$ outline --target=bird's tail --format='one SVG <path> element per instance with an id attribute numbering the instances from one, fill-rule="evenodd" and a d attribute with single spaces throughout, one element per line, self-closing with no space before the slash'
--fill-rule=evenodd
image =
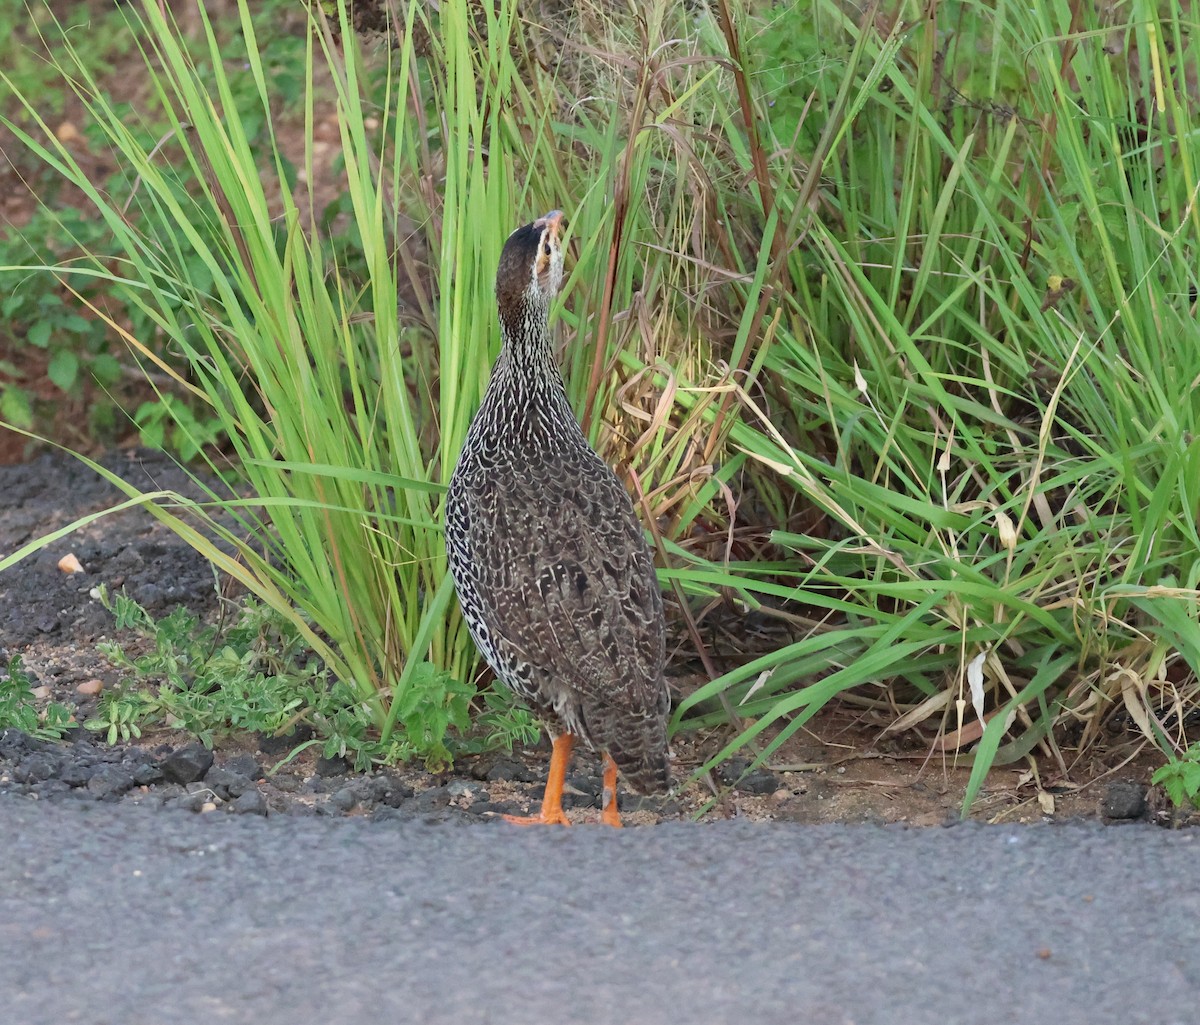
<path id="1" fill-rule="evenodd" d="M 630 716 L 613 725 L 608 746 L 608 751 L 627 785 L 636 792 L 643 794 L 665 793 L 670 787 L 670 779 L 666 725 L 666 716 L 652 713 L 644 717 Z"/>

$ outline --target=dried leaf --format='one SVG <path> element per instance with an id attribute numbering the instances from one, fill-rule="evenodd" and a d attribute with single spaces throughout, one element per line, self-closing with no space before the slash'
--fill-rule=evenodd
<path id="1" fill-rule="evenodd" d="M 985 731 L 986 721 L 973 721 L 962 726 L 961 728 L 935 738 L 931 745 L 931 750 L 937 752 L 957 750 L 980 739 Z M 1006 717 L 1003 733 L 1007 733 L 1016 719 L 1017 713 L 1015 708 L 1010 708 Z M 999 712 L 993 712 L 993 716 Z"/>
<path id="2" fill-rule="evenodd" d="M 931 750 L 935 752 L 952 751 L 958 750 L 982 738 L 985 726 L 980 722 L 971 722 L 949 733 L 941 735 L 935 738 L 931 745 Z"/>
<path id="3" fill-rule="evenodd" d="M 1155 740 L 1155 735 L 1150 726 L 1149 714 L 1143 701 L 1141 695 L 1143 688 L 1141 678 L 1130 669 L 1122 667 L 1118 674 L 1120 679 L 1123 702 L 1130 716 L 1148 739 Z"/>
<path id="4" fill-rule="evenodd" d="M 968 665 L 966 673 L 974 710 L 980 722 L 984 722 L 984 680 L 982 668 L 988 652 L 984 651 L 975 656 Z"/>
<path id="5" fill-rule="evenodd" d="M 868 387 L 856 360 L 854 363 L 854 378 L 856 387 L 864 396 L 868 394 Z"/>
<path id="6" fill-rule="evenodd" d="M 895 721 L 885 728 L 884 733 L 902 732 L 936 714 L 942 712 L 949 700 L 951 691 L 946 690 L 940 690 L 924 700 L 918 705 L 902 715 Z"/>
<path id="7" fill-rule="evenodd" d="M 1017 544 L 1017 535 L 1015 527 L 1010 517 L 1002 511 L 998 510 L 995 514 L 999 536 L 1001 543 L 1010 553 L 1014 552 Z"/>

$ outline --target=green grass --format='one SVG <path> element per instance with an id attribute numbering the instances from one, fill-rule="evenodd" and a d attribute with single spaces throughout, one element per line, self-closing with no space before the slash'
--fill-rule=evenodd
<path id="1" fill-rule="evenodd" d="M 88 193 L 120 253 L 118 267 L 75 265 L 69 282 L 98 276 L 184 358 L 172 364 L 125 330 L 130 353 L 172 380 L 161 407 L 223 431 L 232 460 L 210 465 L 231 483 L 206 506 L 159 495 L 150 506 L 294 627 L 358 701 L 383 742 L 406 731 L 399 711 L 469 684 L 477 661 L 454 605 L 439 534 L 442 492 L 497 347 L 491 284 L 499 248 L 511 227 L 556 206 L 569 212 L 571 266 L 556 320 L 571 394 L 595 443 L 640 487 L 664 565 L 662 577 L 695 619 L 732 604 L 789 619 L 799 640 L 762 652 L 684 697 L 675 729 L 737 722 L 714 762 L 749 744 L 762 762 L 831 699 L 848 696 L 889 730 L 907 730 L 974 767 L 968 805 L 989 766 L 1041 754 L 1063 771 L 1118 712 L 1169 757 L 1189 747 L 1182 722 L 1196 705 L 1200 670 L 1197 404 L 1200 142 L 1188 114 L 1198 68 L 1194 27 L 1176 7 L 1119 9 L 1108 24 L 1089 6 L 898 4 L 898 20 L 855 24 L 835 2 L 765 9 L 718 2 L 684 13 L 662 0 L 631 16 L 579 4 L 548 30 L 518 20 L 515 6 L 445 1 L 436 15 L 413 4 L 391 50 L 365 50 L 343 24 L 339 44 L 318 13 L 304 57 L 303 153 L 285 150 L 274 133 L 271 78 L 246 11 L 247 70 L 229 68 L 214 31 L 187 40 L 149 4 L 137 25 L 166 125 L 190 124 L 159 151 L 131 131 L 80 66 L 71 74 L 96 124 L 138 182 L 136 223 L 121 215 L 128 197 L 99 192 L 47 129 L 23 134 L 28 150 Z M 321 230 L 325 213 L 290 187 L 295 172 L 313 181 L 316 110 L 329 97 L 338 107 L 346 248 Z M 237 511 L 236 563 L 191 530 L 217 506 Z M 245 129 L 248 91 L 262 112 L 266 143 L 255 149 Z M 406 738 L 434 761 L 450 756 L 453 737 Z"/>
<path id="2" fill-rule="evenodd" d="M 1200 376 L 1200 336 L 1195 317 L 1197 137 L 1185 115 L 1186 76 L 1198 66 L 1179 19 L 1129 24 L 1128 36 L 1161 61 L 1163 113 L 1153 116 L 1139 145 L 1139 101 L 1155 97 L 1148 76 L 1137 82 L 1104 51 L 1105 34 L 1082 8 L 1071 32 L 1039 11 L 964 5 L 957 63 L 939 80 L 932 32 L 918 24 L 890 37 L 859 36 L 863 69 L 816 78 L 813 110 L 834 110 L 849 83 L 854 122 L 842 125 L 820 169 L 824 208 L 816 219 L 788 204 L 812 172 L 784 159 L 776 195 L 805 238 L 788 263 L 782 326 L 765 361 L 770 403 L 735 431 L 736 442 L 826 518 L 820 535 L 777 530 L 784 562 L 739 570 L 762 578 L 761 595 L 799 597 L 814 621 L 810 637 L 703 688 L 684 703 L 681 715 L 720 689 L 753 724 L 730 748 L 778 725 L 764 757 L 832 695 L 865 686 L 896 728 L 930 723 L 943 735 L 987 719 L 968 804 L 988 765 L 1025 756 L 1034 745 L 1068 770 L 1053 728 L 1083 723 L 1082 747 L 1118 707 L 1166 751 L 1186 745 L 1178 709 L 1195 705 L 1197 663 L 1197 406 L 1191 395 Z M 1015 55 L 1024 57 L 1019 91 L 1001 89 Z M 989 53 L 970 56 L 980 36 L 1001 40 Z M 983 673 L 972 689 L 966 666 L 981 655 Z M 822 665 L 833 671 L 797 690 Z M 1169 61 L 1161 40 L 1177 44 Z"/>

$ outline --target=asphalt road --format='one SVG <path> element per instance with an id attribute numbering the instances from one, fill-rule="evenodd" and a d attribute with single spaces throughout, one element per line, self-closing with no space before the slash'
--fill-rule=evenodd
<path id="1" fill-rule="evenodd" d="M 258 1025 L 500 1023 L 797 1023 L 801 1025 L 1000 1025 L 1004 1023 L 1195 1025 L 1200 1019 L 1200 834 L 1137 826 L 958 827 L 942 829 L 737 824 L 626 829 L 522 829 L 499 823 L 471 826 L 186 814 L 104 805 L 55 806 L 0 798 L 0 1021 L 5 1025 L 166 1025 L 228 1022 Z"/>

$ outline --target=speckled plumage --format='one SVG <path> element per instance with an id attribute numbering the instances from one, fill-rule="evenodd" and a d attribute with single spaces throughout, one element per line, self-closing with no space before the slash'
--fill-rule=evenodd
<path id="1" fill-rule="evenodd" d="M 663 609 L 651 555 L 629 497 L 614 474 L 589 445 L 572 410 L 549 344 L 548 309 L 562 279 L 562 254 L 557 234 L 561 215 L 551 214 L 514 232 L 503 249 L 496 284 L 503 343 L 486 395 L 471 425 L 451 481 L 446 509 L 446 539 L 450 568 L 470 634 L 496 674 L 544 720 L 552 735 L 571 733 L 591 749 L 609 754 L 630 785 L 641 792 L 661 792 L 668 787 L 666 724 L 668 697 L 663 671 L 665 658 Z"/>

